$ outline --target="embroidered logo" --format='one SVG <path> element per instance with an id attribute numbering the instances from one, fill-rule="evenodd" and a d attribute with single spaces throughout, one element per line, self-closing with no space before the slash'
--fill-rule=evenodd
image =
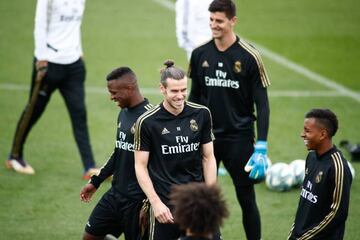
<path id="1" fill-rule="evenodd" d="M 195 132 L 196 131 L 198 131 L 198 126 L 197 122 L 193 119 L 191 120 L 190 121 L 190 129 Z"/>
<path id="2" fill-rule="evenodd" d="M 317 175 L 315 179 L 316 184 L 317 183 L 321 183 L 320 182 L 322 179 L 323 173 L 321 170 Z"/>
<path id="3" fill-rule="evenodd" d="M 135 123 L 134 123 L 131 128 L 130 131 L 133 135 L 135 132 Z"/>
<path id="4" fill-rule="evenodd" d="M 240 61 L 236 61 L 234 64 L 234 68 L 233 69 L 235 73 L 240 73 L 241 71 L 241 62 Z"/>

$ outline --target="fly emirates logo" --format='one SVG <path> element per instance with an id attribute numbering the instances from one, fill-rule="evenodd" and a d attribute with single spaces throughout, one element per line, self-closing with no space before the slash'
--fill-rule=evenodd
<path id="1" fill-rule="evenodd" d="M 306 189 L 303 187 L 302 187 L 300 196 L 302 197 L 313 203 L 317 203 L 318 199 L 318 196 L 313 194 L 311 191 L 312 189 L 312 184 L 309 180 L 308 182 L 307 180 Z"/>
<path id="2" fill-rule="evenodd" d="M 162 154 L 166 155 L 171 154 L 185 153 L 190 152 L 197 151 L 199 150 L 200 142 L 194 143 L 189 143 L 189 137 L 187 136 L 175 136 L 175 138 L 177 145 L 169 146 L 171 145 L 161 145 Z"/>
<path id="3" fill-rule="evenodd" d="M 239 83 L 240 82 L 229 79 L 226 79 L 227 75 L 227 72 L 224 72 L 220 70 L 216 70 L 215 73 L 216 74 L 216 78 L 211 78 L 207 76 L 205 76 L 205 82 L 206 86 L 223 87 L 237 89 L 239 88 Z"/>
<path id="4" fill-rule="evenodd" d="M 125 141 L 126 137 L 126 133 L 125 133 L 121 131 L 120 130 L 118 140 L 116 140 L 116 148 L 119 148 L 123 150 L 130 151 L 134 151 L 134 145 L 135 144 L 131 143 Z"/>

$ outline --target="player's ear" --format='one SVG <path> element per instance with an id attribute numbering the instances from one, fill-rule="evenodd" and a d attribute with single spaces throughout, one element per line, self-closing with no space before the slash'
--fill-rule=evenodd
<path id="1" fill-rule="evenodd" d="M 324 128 L 323 127 L 320 131 L 320 139 L 322 140 L 329 137 L 329 135 L 328 131 Z"/>
<path id="2" fill-rule="evenodd" d="M 236 24 L 237 22 L 237 16 L 234 16 L 234 17 L 230 19 L 230 23 L 233 28 Z"/>
<path id="3" fill-rule="evenodd" d="M 166 89 L 164 85 L 161 83 L 159 85 L 160 90 L 162 94 L 165 94 Z"/>

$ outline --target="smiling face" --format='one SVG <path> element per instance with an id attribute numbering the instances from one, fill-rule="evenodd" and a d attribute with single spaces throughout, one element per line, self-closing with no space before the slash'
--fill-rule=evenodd
<path id="1" fill-rule="evenodd" d="M 107 87 L 110 94 L 110 99 L 115 102 L 116 102 L 119 107 L 124 108 L 129 107 L 130 103 L 131 95 L 131 87 L 128 83 L 118 80 L 114 79 L 116 80 L 111 80 L 107 82 Z"/>
<path id="2" fill-rule="evenodd" d="M 167 78 L 166 83 L 166 87 L 162 84 L 160 84 L 160 89 L 164 96 L 164 107 L 170 112 L 176 115 L 182 112 L 187 94 L 187 79 L 185 76 L 183 79 L 177 80 L 171 78 Z"/>
<path id="3" fill-rule="evenodd" d="M 210 12 L 210 27 L 212 32 L 212 36 L 214 39 L 218 39 L 220 40 L 228 36 L 231 36 L 233 32 L 233 28 L 236 23 L 237 17 L 235 16 L 229 20 L 226 16 L 224 12 Z"/>
<path id="4" fill-rule="evenodd" d="M 323 142 L 324 139 L 327 138 L 327 134 L 328 134 L 325 128 L 320 125 L 316 120 L 315 118 L 305 118 L 303 131 L 301 133 L 301 137 L 303 138 L 305 146 L 306 146 L 308 150 L 313 150 L 317 151 L 317 150 L 321 149 Z"/>

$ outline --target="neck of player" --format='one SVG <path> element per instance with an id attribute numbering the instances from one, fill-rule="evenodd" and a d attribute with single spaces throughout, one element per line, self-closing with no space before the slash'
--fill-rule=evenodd
<path id="1" fill-rule="evenodd" d="M 215 43 L 216 46 L 219 51 L 225 51 L 232 45 L 236 42 L 236 34 L 233 32 L 231 32 L 231 33 L 221 38 L 216 38 L 214 39 Z"/>
<path id="2" fill-rule="evenodd" d="M 129 108 L 135 107 L 136 106 L 142 102 L 144 101 L 144 97 L 140 94 L 140 92 L 135 91 L 133 96 L 132 97 Z"/>
<path id="3" fill-rule="evenodd" d="M 168 101 L 164 100 L 163 103 L 164 108 L 169 112 L 172 114 L 176 116 L 180 114 L 183 111 L 184 107 L 184 103 L 178 106 L 174 104 L 169 103 Z"/>

